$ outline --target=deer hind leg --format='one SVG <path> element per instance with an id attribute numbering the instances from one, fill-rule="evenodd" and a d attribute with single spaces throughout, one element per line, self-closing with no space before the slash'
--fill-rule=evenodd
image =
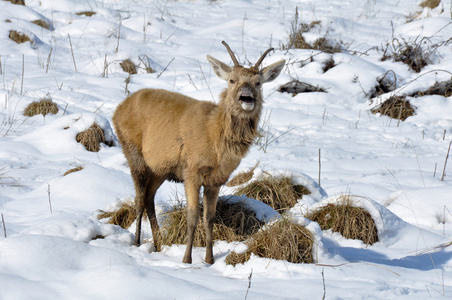
<path id="1" fill-rule="evenodd" d="M 203 198 L 204 206 L 204 222 L 206 234 L 206 255 L 205 259 L 206 263 L 210 264 L 214 264 L 213 251 L 213 224 L 215 216 L 216 210 L 217 200 L 219 192 L 219 187 L 204 187 L 204 194 Z"/>
<path id="2" fill-rule="evenodd" d="M 147 184 L 146 194 L 145 201 L 146 201 L 145 205 L 147 212 L 149 221 L 151 226 L 154 244 L 157 251 L 160 251 L 160 232 L 158 222 L 156 217 L 154 200 L 155 196 L 157 190 L 161 185 L 164 182 L 165 178 L 159 177 L 154 174 L 149 175 L 149 180 Z"/>
<path id="3" fill-rule="evenodd" d="M 149 168 L 145 162 L 141 152 L 134 145 L 123 143 L 123 151 L 127 159 L 131 173 L 132 178 L 134 182 L 135 188 L 135 208 L 137 217 L 136 218 L 136 224 L 135 245 L 140 245 L 141 229 L 142 217 L 144 212 L 145 206 L 145 197 L 146 189 L 148 185 L 150 178 L 151 173 Z"/>
<path id="4" fill-rule="evenodd" d="M 194 235 L 196 227 L 198 222 L 199 216 L 199 195 L 200 185 L 196 183 L 187 180 L 185 183 L 185 189 L 187 200 L 187 245 L 185 253 L 183 260 L 183 263 L 187 263 L 192 264 L 192 251 Z"/>

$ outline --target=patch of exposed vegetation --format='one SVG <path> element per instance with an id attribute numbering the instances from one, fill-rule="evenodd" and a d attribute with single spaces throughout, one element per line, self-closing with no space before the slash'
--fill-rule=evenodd
<path id="1" fill-rule="evenodd" d="M 57 114 L 59 109 L 58 108 L 57 104 L 53 102 L 50 98 L 43 98 L 38 101 L 35 101 L 31 103 L 25 108 L 24 112 L 24 116 L 26 116 L 31 117 L 36 115 L 41 114 L 45 116 L 48 114 Z"/>
<path id="2" fill-rule="evenodd" d="M 441 0 L 425 0 L 419 5 L 423 8 L 428 8 L 433 9 L 435 8 L 440 4 Z"/>
<path id="3" fill-rule="evenodd" d="M 96 14 L 96 12 L 92 11 L 84 11 L 80 12 L 78 12 L 75 14 L 81 16 L 81 15 L 85 16 L 90 17 Z"/>
<path id="4" fill-rule="evenodd" d="M 322 92 L 326 92 L 325 90 L 317 86 L 314 86 L 310 84 L 297 80 L 293 80 L 291 81 L 286 83 L 278 88 L 278 91 L 282 93 L 289 93 L 293 95 L 291 96 L 295 96 L 301 93 Z"/>
<path id="5" fill-rule="evenodd" d="M 66 176 L 72 173 L 73 173 L 83 170 L 83 167 L 81 166 L 77 166 L 79 167 L 72 168 L 66 171 L 63 176 Z"/>
<path id="6" fill-rule="evenodd" d="M 333 53 L 341 51 L 341 47 L 324 37 L 319 38 L 312 43 L 308 43 L 303 35 L 304 34 L 309 32 L 316 27 L 320 25 L 320 21 L 312 22 L 309 24 L 303 23 L 299 21 L 298 6 L 296 9 L 293 21 L 291 21 L 291 27 L 289 33 L 289 40 L 287 45 L 283 45 L 283 49 L 310 49 L 322 51 L 328 53 Z"/>
<path id="7" fill-rule="evenodd" d="M 427 90 L 414 93 L 409 96 L 415 97 L 417 96 L 436 95 L 440 95 L 446 97 L 451 97 L 452 95 L 452 79 L 447 81 L 441 82 L 437 82 L 431 87 Z"/>
<path id="8" fill-rule="evenodd" d="M 120 63 L 120 65 L 122 68 L 124 72 L 131 74 L 137 74 L 137 70 L 136 66 L 130 59 L 126 59 Z"/>
<path id="9" fill-rule="evenodd" d="M 393 71 L 389 71 L 384 74 L 376 79 L 377 81 L 377 85 L 376 85 L 374 90 L 369 94 L 369 98 L 374 98 L 386 93 L 393 91 L 397 88 L 397 84 L 396 80 L 393 80 L 388 77 L 388 74 L 391 73 L 395 76 L 393 77 L 396 78 L 394 73 Z"/>
<path id="10" fill-rule="evenodd" d="M 47 21 L 40 19 L 36 20 L 35 20 L 30 23 L 32 23 L 41 27 L 48 30 L 52 27 L 50 25 Z"/>
<path id="11" fill-rule="evenodd" d="M 308 189 L 301 185 L 296 185 L 292 183 L 292 178 L 285 176 L 281 178 L 277 178 L 272 176 L 267 176 L 262 179 L 254 181 L 242 187 L 238 187 L 233 193 L 237 195 L 246 195 L 247 197 L 255 199 L 268 205 L 279 212 L 283 212 L 291 208 L 296 204 L 298 199 L 301 199 L 303 195 L 309 195 L 310 193 Z"/>
<path id="12" fill-rule="evenodd" d="M 249 260 L 252 252 L 255 256 L 279 260 L 285 260 L 292 263 L 314 263 L 312 252 L 314 241 L 313 237 L 309 230 L 304 227 L 294 223 L 286 217 L 272 224 L 255 234 L 244 243 L 249 247 L 245 253 L 239 254 L 233 252 L 225 258 L 225 263 L 234 266 L 239 263 L 244 263 Z"/>
<path id="13" fill-rule="evenodd" d="M 320 226 L 322 230 L 332 229 L 332 231 L 337 232 L 346 238 L 351 239 L 357 239 L 361 240 L 365 243 L 370 245 L 378 241 L 378 232 L 374 221 L 369 212 L 362 208 L 355 206 L 349 196 L 343 196 L 338 203 L 332 203 L 314 210 L 309 213 L 306 217 L 313 221 L 317 222 Z"/>
<path id="14" fill-rule="evenodd" d="M 112 146 L 112 142 L 105 139 L 105 135 L 103 130 L 98 124 L 94 123 L 89 128 L 77 134 L 76 139 L 76 141 L 84 145 L 87 150 L 91 152 L 98 152 L 100 149 L 100 144 L 102 143 L 107 145 L 108 146 Z"/>
<path id="15" fill-rule="evenodd" d="M 408 100 L 406 100 L 406 96 L 393 96 L 388 99 L 370 111 L 375 114 L 379 113 L 379 114 L 388 116 L 394 119 L 405 121 L 409 117 L 415 115 L 415 107 L 412 106 Z"/>
<path id="16" fill-rule="evenodd" d="M 127 201 L 129 202 L 122 202 L 117 208 L 112 211 L 104 211 L 100 210 L 97 216 L 98 220 L 109 218 L 108 223 L 111 224 L 118 225 L 125 229 L 129 228 L 135 220 L 137 215 L 133 202 Z M 146 211 L 142 216 L 147 217 Z"/>
<path id="17" fill-rule="evenodd" d="M 243 241 L 249 236 L 255 233 L 263 226 L 263 222 L 259 221 L 256 217 L 255 213 L 247 208 L 241 202 L 231 202 L 225 197 L 220 197 L 217 202 L 216 213 L 213 228 L 213 240 L 222 240 L 230 242 L 235 241 Z M 162 245 L 186 244 L 187 220 L 187 213 L 185 208 L 182 204 L 178 204 L 170 211 L 165 214 L 161 229 Z M 200 247 L 205 246 L 206 240 L 203 220 L 201 217 L 196 229 L 193 243 L 195 247 Z"/>
<path id="18" fill-rule="evenodd" d="M 13 4 L 17 5 L 21 5 L 25 6 L 25 1 L 23 0 L 2 0 L 4 1 L 11 2 Z"/>
<path id="19" fill-rule="evenodd" d="M 21 44 L 27 42 L 32 42 L 32 40 L 27 35 L 14 30 L 10 30 L 9 34 L 9 38 L 15 42 L 19 44 Z"/>

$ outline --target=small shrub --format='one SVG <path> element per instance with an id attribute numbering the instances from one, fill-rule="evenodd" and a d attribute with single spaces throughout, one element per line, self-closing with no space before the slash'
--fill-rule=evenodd
<path id="1" fill-rule="evenodd" d="M 49 30 L 50 28 L 50 24 L 47 22 L 41 19 L 36 20 L 32 21 L 32 23 L 41 27 Z"/>
<path id="2" fill-rule="evenodd" d="M 32 102 L 25 108 L 24 115 L 25 116 L 31 117 L 36 115 L 41 114 L 45 116 L 48 114 L 54 114 L 58 113 L 58 108 L 57 104 L 52 101 L 53 100 L 46 98 L 40 99 L 42 100 Z"/>
<path id="3" fill-rule="evenodd" d="M 425 0 L 419 5 L 423 8 L 428 8 L 433 9 L 435 8 L 440 4 L 441 0 Z"/>
<path id="4" fill-rule="evenodd" d="M 314 241 L 312 234 L 304 227 L 293 223 L 290 219 L 284 218 L 271 225 L 255 234 L 244 243 L 248 246 L 247 251 L 242 254 L 232 253 L 226 257 L 225 262 L 232 265 L 248 261 L 252 253 L 260 257 L 269 258 L 279 260 L 285 260 L 292 263 L 314 263 L 312 252 Z"/>
<path id="5" fill-rule="evenodd" d="M 107 218 L 109 219 L 108 222 L 110 224 L 118 225 L 127 230 L 135 220 L 137 215 L 133 202 L 124 202 L 118 207 L 112 211 L 108 212 L 100 210 L 97 216 L 98 221 L 99 220 Z M 146 211 L 143 215 L 143 217 L 147 217 Z"/>
<path id="6" fill-rule="evenodd" d="M 372 109 L 371 112 L 375 114 L 378 113 L 388 116 L 392 118 L 404 121 L 409 117 L 415 115 L 415 109 L 406 98 L 406 96 L 393 96 L 378 106 Z"/>
<path id="7" fill-rule="evenodd" d="M 77 172 L 83 170 L 83 168 L 84 167 L 80 166 L 78 167 L 77 167 L 70 169 L 65 172 L 63 176 L 66 176 L 72 173 Z"/>
<path id="8" fill-rule="evenodd" d="M 225 197 L 219 199 L 217 203 L 216 214 L 214 219 L 213 236 L 213 240 L 223 240 L 228 242 L 237 241 L 242 241 L 260 229 L 263 223 L 257 219 L 254 212 L 247 209 L 244 205 L 239 202 L 230 203 Z M 186 244 L 187 218 L 186 208 L 181 204 L 178 204 L 170 211 L 166 213 L 162 223 L 161 229 L 162 245 L 182 244 Z M 193 243 L 195 247 L 200 247 L 205 246 L 206 240 L 204 225 L 204 220 L 200 218 L 196 229 Z"/>
<path id="9" fill-rule="evenodd" d="M 83 15 L 89 17 L 90 17 L 96 14 L 96 12 L 90 11 L 81 11 L 83 12 L 78 12 L 75 14 L 80 16 Z"/>
<path id="10" fill-rule="evenodd" d="M 338 203 L 325 205 L 309 213 L 306 217 L 313 221 L 317 222 L 320 226 L 322 230 L 332 229 L 332 231 L 337 232 L 346 238 L 351 239 L 360 239 L 365 243 L 371 245 L 378 241 L 378 232 L 374 221 L 371 215 L 367 211 L 362 208 L 354 206 L 349 197 L 345 196 Z"/>
<path id="11" fill-rule="evenodd" d="M 13 30 L 12 29 L 9 33 L 9 38 L 19 44 L 21 44 L 27 42 L 31 42 L 31 39 L 25 34 L 23 34 L 17 31 Z"/>
<path id="12" fill-rule="evenodd" d="M 76 141 L 84 145 L 87 150 L 93 152 L 98 152 L 100 149 L 100 143 L 106 144 L 107 145 L 111 147 L 112 143 L 108 141 L 106 141 L 104 131 L 98 124 L 94 123 L 88 129 L 81 132 L 77 134 L 76 139 Z"/>
<path id="13" fill-rule="evenodd" d="M 25 1 L 23 0 L 5 0 L 3 1 L 11 2 L 13 4 L 17 5 L 21 5 L 25 6 Z"/>
<path id="14" fill-rule="evenodd" d="M 264 203 L 270 206 L 277 211 L 285 211 L 293 207 L 302 196 L 310 194 L 310 192 L 304 187 L 300 185 L 294 185 L 291 178 L 286 176 L 280 179 L 270 176 L 268 176 L 262 179 L 254 181 L 245 186 L 237 188 L 234 192 L 234 194 L 239 195 L 245 194 L 247 197 L 255 199 Z"/>
<path id="15" fill-rule="evenodd" d="M 130 59 L 126 59 L 120 63 L 120 65 L 122 68 L 124 72 L 131 74 L 137 74 L 137 71 L 136 66 Z"/>
<path id="16" fill-rule="evenodd" d="M 293 97 L 299 94 L 300 93 L 321 92 L 326 92 L 325 90 L 317 86 L 317 87 L 307 83 L 301 82 L 297 80 L 293 80 L 283 85 L 278 88 L 278 91 L 282 93 L 288 93 L 292 94 Z"/>

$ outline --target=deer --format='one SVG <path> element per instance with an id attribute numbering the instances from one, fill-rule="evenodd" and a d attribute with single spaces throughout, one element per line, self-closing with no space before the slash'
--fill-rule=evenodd
<path id="1" fill-rule="evenodd" d="M 254 65 L 248 68 L 241 66 L 227 43 L 222 41 L 235 65 L 232 67 L 208 55 L 207 59 L 216 75 L 227 82 L 227 86 L 221 94 L 219 103 L 197 100 L 182 94 L 161 89 L 142 89 L 134 93 L 119 104 L 112 118 L 117 136 L 130 169 L 135 188 L 136 231 L 135 238 L 135 245 L 140 245 L 141 224 L 145 208 L 151 227 L 154 245 L 159 251 L 160 247 L 160 231 L 156 216 L 154 200 L 157 189 L 167 180 L 184 183 L 186 199 L 187 225 L 187 244 L 182 262 L 191 264 L 194 233 L 199 219 L 199 205 L 201 187 L 203 191 L 204 220 L 206 236 L 206 246 L 205 263 L 214 264 L 212 232 L 213 224 L 220 187 L 228 181 L 230 175 L 237 167 L 248 151 L 258 133 L 258 125 L 263 107 L 262 85 L 277 78 L 285 65 L 285 60 L 281 60 L 261 69 L 259 67 L 266 56 L 273 48 L 266 50 Z"/>

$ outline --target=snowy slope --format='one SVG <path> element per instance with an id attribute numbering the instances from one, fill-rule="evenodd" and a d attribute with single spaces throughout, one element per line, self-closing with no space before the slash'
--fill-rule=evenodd
<path id="1" fill-rule="evenodd" d="M 0 226 L 0 299 L 244 299 L 248 291 L 248 299 L 321 299 L 326 293 L 326 299 L 419 299 L 452 297 L 452 208 L 451 161 L 445 168 L 445 178 L 441 181 L 452 130 L 452 99 L 435 95 L 409 99 L 416 108 L 416 115 L 403 122 L 373 114 L 369 110 L 394 94 L 410 94 L 428 89 L 436 82 L 451 79 L 452 49 L 448 41 L 452 35 L 452 1 L 445 0 L 435 9 L 420 9 L 420 1 L 404 0 L 285 1 L 223 0 L 138 1 L 134 0 L 27 0 L 25 7 L 0 0 L 0 55 L 2 84 L 0 89 L 0 212 L 4 221 Z M 112 209 L 118 202 L 134 198 L 134 187 L 121 148 L 103 146 L 98 153 L 88 152 L 74 137 L 96 121 L 114 139 L 111 118 L 116 107 L 128 94 L 143 88 L 162 88 L 200 99 L 215 101 L 226 84 L 215 76 L 205 58 L 207 54 L 230 64 L 230 58 L 222 43 L 225 39 L 243 64 L 250 65 L 270 46 L 277 49 L 266 57 L 263 66 L 286 58 L 287 65 L 278 79 L 264 86 L 265 107 L 262 128 L 273 141 L 255 145 L 236 171 L 247 170 L 260 161 L 257 172 L 290 173 L 316 193 L 301 200 L 290 212 L 316 234 L 316 264 L 297 264 L 255 257 L 245 264 L 234 267 L 225 264 L 224 259 L 233 250 L 243 250 L 243 244 L 217 241 L 214 247 L 215 265 L 203 263 L 204 248 L 195 248 L 192 265 L 181 264 L 185 245 L 175 245 L 153 253 L 150 245 L 132 246 L 134 228 L 127 230 L 96 220 L 96 211 Z M 380 242 L 370 246 L 329 231 L 321 232 L 317 224 L 300 217 L 305 210 L 334 201 L 343 194 L 357 195 L 358 203 L 369 210 L 377 221 Z M 417 74 L 402 62 L 381 61 L 386 43 L 393 43 L 395 38 L 400 41 L 425 41 L 424 45 L 432 49 L 429 64 Z M 330 55 L 314 50 L 284 49 L 297 6 L 300 22 L 321 22 L 305 35 L 308 42 L 323 37 L 340 44 L 344 51 Z M 49 96 L 60 108 L 57 115 L 25 117 L 23 112 L 27 104 Z M 156 195 L 160 212 L 177 198 L 184 199 L 183 185 L 166 182 Z M 293 79 L 319 86 L 327 91 L 293 95 L 277 92 L 278 87 Z M 388 72 L 398 84 L 395 91 L 370 100 L 367 96 L 377 86 L 377 78 Z M 128 57 L 140 67 L 129 83 L 119 64 Z M 18 44 L 8 38 L 11 29 L 27 34 L 33 42 Z M 52 25 L 49 31 L 30 22 L 39 19 Z M 66 170 L 82 165 L 84 170 L 63 176 Z M 324 72 L 322 67 L 332 58 L 336 67 Z M 321 188 L 317 185 L 319 170 L 319 148 L 321 152 Z M 84 11 L 97 12 L 91 17 L 75 14 Z M 150 227 L 145 222 L 144 237 L 151 236 Z M 156 72 L 146 73 L 144 62 Z M 221 195 L 230 194 L 230 188 L 222 188 Z"/>

